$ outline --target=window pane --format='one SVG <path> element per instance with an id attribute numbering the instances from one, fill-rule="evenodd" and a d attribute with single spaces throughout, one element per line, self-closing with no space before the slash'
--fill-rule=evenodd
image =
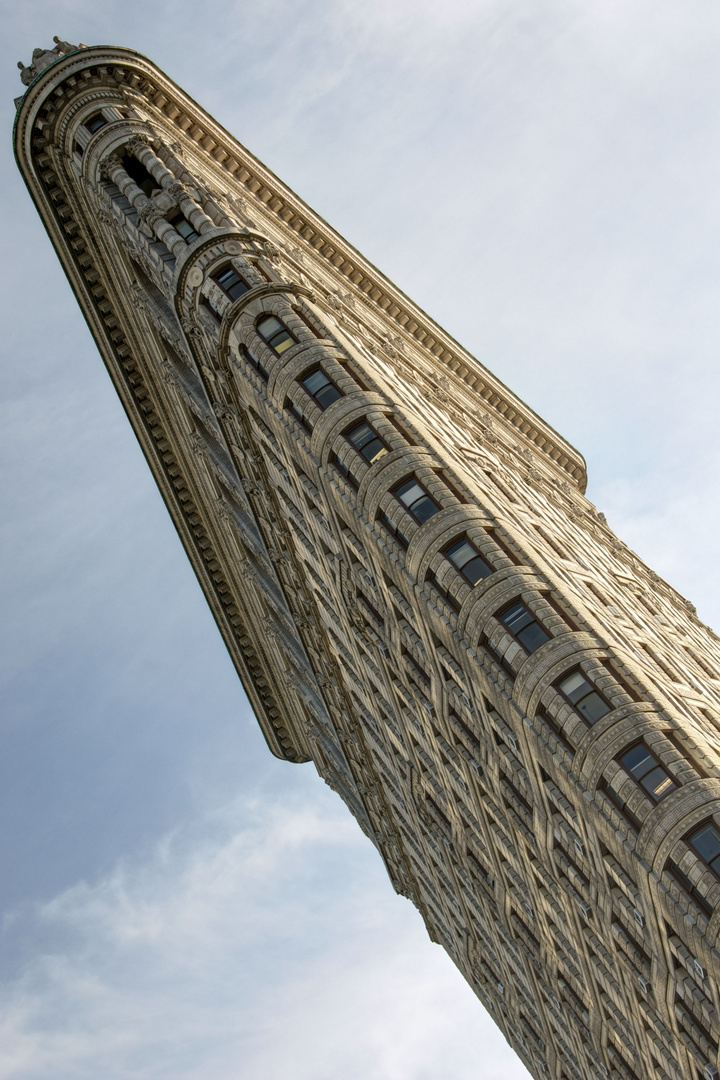
<path id="1" fill-rule="evenodd" d="M 720 835 L 717 829 L 712 825 L 706 825 L 690 837 L 690 842 L 709 864 L 714 859 L 720 857 Z"/>
<path id="2" fill-rule="evenodd" d="M 270 337 L 279 330 L 283 330 L 284 328 L 277 318 L 270 316 L 266 316 L 259 321 L 257 325 L 257 329 L 261 336 L 267 340 Z"/>
<path id="3" fill-rule="evenodd" d="M 533 653 L 536 650 L 549 639 L 549 635 L 536 622 L 532 622 L 530 625 L 523 629 L 517 634 L 517 638 L 529 653 Z"/>
<path id="4" fill-rule="evenodd" d="M 107 124 L 106 119 L 100 114 L 96 114 L 85 122 L 85 127 L 92 133 L 94 133 Z"/>
<path id="5" fill-rule="evenodd" d="M 559 683 L 560 688 L 574 705 L 579 699 L 592 690 L 591 686 L 580 672 L 575 672 Z"/>
<path id="6" fill-rule="evenodd" d="M 576 708 L 581 712 L 591 725 L 609 712 L 609 708 L 598 694 L 593 691 L 577 703 Z"/>
<path id="7" fill-rule="evenodd" d="M 472 585 L 488 577 L 494 572 L 490 566 L 478 555 L 463 566 L 462 573 Z"/>
<path id="8" fill-rule="evenodd" d="M 321 389 L 314 395 L 315 399 L 322 409 L 326 409 L 343 395 L 333 384 L 329 383 Z"/>
<path id="9" fill-rule="evenodd" d="M 188 242 L 190 242 L 199 236 L 192 226 L 182 215 L 178 215 L 169 222 L 181 236 Z"/>
<path id="10" fill-rule="evenodd" d="M 446 553 L 448 557 L 458 569 L 463 569 L 467 563 L 478 554 L 473 547 L 467 540 L 463 539 L 448 549 Z"/>
<path id="11" fill-rule="evenodd" d="M 318 369 L 305 377 L 302 382 L 309 393 L 314 397 L 321 389 L 329 384 L 329 379 L 322 370 Z"/>
<path id="12" fill-rule="evenodd" d="M 625 766 L 636 778 L 641 779 L 656 763 L 655 759 L 646 748 L 643 744 L 638 744 L 621 757 L 621 761 Z"/>
<path id="13" fill-rule="evenodd" d="M 368 423 L 363 422 L 348 433 L 348 439 L 357 449 L 362 450 L 372 439 L 376 437 L 375 433 Z"/>
<path id="14" fill-rule="evenodd" d="M 501 619 L 513 635 L 517 636 L 520 631 L 530 623 L 534 621 L 533 617 L 522 604 L 519 603 L 512 606 L 501 614 Z"/>
<path id="15" fill-rule="evenodd" d="M 409 507 L 425 495 L 424 491 L 418 482 L 414 480 L 409 480 L 396 489 L 395 493 L 405 506 Z"/>
<path id="16" fill-rule="evenodd" d="M 421 524 L 437 513 L 440 509 L 429 496 L 423 495 L 421 499 L 414 503 L 410 509 L 412 513 Z"/>
<path id="17" fill-rule="evenodd" d="M 671 792 L 676 786 L 673 780 L 660 765 L 654 768 L 642 779 L 641 784 L 653 797 L 657 802 Z"/>
<path id="18" fill-rule="evenodd" d="M 277 354 L 281 354 L 292 346 L 296 342 L 284 328 L 278 333 L 275 334 L 267 341 Z"/>

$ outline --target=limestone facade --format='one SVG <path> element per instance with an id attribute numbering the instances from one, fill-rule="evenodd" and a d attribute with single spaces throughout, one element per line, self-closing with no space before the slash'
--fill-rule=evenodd
<path id="1" fill-rule="evenodd" d="M 313 761 L 376 845 L 396 890 L 409 897 L 535 1077 L 709 1080 L 718 1076 L 720 883 L 720 648 L 691 605 L 626 547 L 586 499 L 584 459 L 406 297 L 148 60 L 129 49 L 76 46 L 58 40 L 24 69 L 14 136 L 18 163 L 162 493 L 273 753 L 292 762 Z"/>

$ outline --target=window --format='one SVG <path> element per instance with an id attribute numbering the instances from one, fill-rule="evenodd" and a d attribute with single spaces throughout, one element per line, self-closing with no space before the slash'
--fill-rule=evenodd
<path id="1" fill-rule="evenodd" d="M 81 144 L 76 140 L 74 144 L 74 153 L 80 157 L 83 157 L 84 150 Z"/>
<path id="2" fill-rule="evenodd" d="M 264 381 L 268 381 L 269 377 L 269 373 L 266 367 L 261 362 L 245 345 L 241 345 L 241 354 L 250 366 L 254 368 Z"/>
<path id="3" fill-rule="evenodd" d="M 621 764 L 649 795 L 654 802 L 658 802 L 676 788 L 677 784 L 647 747 L 641 742 L 632 747 L 621 755 L 618 759 Z"/>
<path id="4" fill-rule="evenodd" d="M 340 391 L 321 368 L 317 368 L 305 375 L 301 381 L 303 386 L 311 397 L 317 402 L 321 409 L 326 409 L 344 394 Z"/>
<path id="5" fill-rule="evenodd" d="M 687 836 L 686 841 L 714 872 L 716 876 L 720 877 L 720 829 L 712 822 L 706 822 Z"/>
<path id="6" fill-rule="evenodd" d="M 95 133 L 108 123 L 102 113 L 96 113 L 84 122 L 84 126 L 91 134 Z"/>
<path id="7" fill-rule="evenodd" d="M 281 355 L 295 344 L 296 340 L 290 333 L 281 321 L 272 315 L 263 315 L 257 322 L 256 329 L 265 342 L 270 346 L 277 355 Z"/>
<path id="8" fill-rule="evenodd" d="M 470 584 L 474 585 L 494 573 L 494 569 L 486 562 L 468 539 L 464 538 L 453 543 L 444 553 L 448 560 L 460 571 Z"/>
<path id="9" fill-rule="evenodd" d="M 352 472 L 346 463 L 335 453 L 330 459 L 332 463 L 345 477 L 356 490 L 359 489 L 360 484 L 356 476 Z"/>
<path id="10" fill-rule="evenodd" d="M 285 408 L 293 414 L 293 415 L 308 432 L 312 432 L 312 427 L 307 420 L 299 406 L 291 399 L 288 396 L 285 401 Z"/>
<path id="11" fill-rule="evenodd" d="M 668 859 L 664 867 L 665 871 L 671 874 L 682 888 L 706 916 L 709 918 L 713 915 L 713 909 L 705 897 L 680 868 L 676 863 Z"/>
<path id="12" fill-rule="evenodd" d="M 610 706 L 580 671 L 575 671 L 558 682 L 556 686 L 585 721 L 590 726 L 612 710 Z"/>
<path id="13" fill-rule="evenodd" d="M 250 290 L 250 286 L 245 281 L 235 270 L 231 265 L 227 265 L 212 275 L 213 279 L 228 297 L 233 302 Z"/>
<path id="14" fill-rule="evenodd" d="M 207 310 L 214 320 L 219 323 L 223 320 L 221 316 L 208 297 L 202 296 L 200 300 L 200 305 Z"/>
<path id="15" fill-rule="evenodd" d="M 388 447 L 367 422 L 364 421 L 345 433 L 345 437 L 358 452 L 371 464 L 377 461 L 388 453 Z"/>
<path id="16" fill-rule="evenodd" d="M 145 195 L 149 197 L 153 191 L 160 189 L 160 185 L 137 158 L 126 154 L 122 159 L 122 166 L 125 171 Z"/>
<path id="17" fill-rule="evenodd" d="M 528 610 L 520 603 L 516 603 L 501 613 L 499 617 L 516 640 L 520 643 L 527 653 L 531 654 L 547 641 L 550 640 L 550 636 Z"/>
<path id="18" fill-rule="evenodd" d="M 199 235 L 190 223 L 181 212 L 176 212 L 174 215 L 168 218 L 168 223 L 189 243 L 193 242 Z"/>
<path id="19" fill-rule="evenodd" d="M 420 525 L 439 512 L 440 508 L 420 484 L 412 477 L 394 489 L 393 494 L 409 512 Z"/>
<path id="20" fill-rule="evenodd" d="M 376 520 L 380 522 L 396 539 L 401 546 L 407 549 L 409 545 L 409 540 L 386 513 L 379 511 Z"/>

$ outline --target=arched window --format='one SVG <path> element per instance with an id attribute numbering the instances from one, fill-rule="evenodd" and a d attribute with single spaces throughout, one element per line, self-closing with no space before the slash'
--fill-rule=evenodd
<path id="1" fill-rule="evenodd" d="M 637 742 L 616 759 L 641 787 L 654 802 L 658 802 L 665 797 L 678 786 L 665 768 L 643 742 Z"/>
<path id="2" fill-rule="evenodd" d="M 533 615 L 522 603 L 516 602 L 498 616 L 512 635 L 520 644 L 527 653 L 531 654 L 550 639 L 550 635 Z"/>
<path id="3" fill-rule="evenodd" d="M 301 379 L 301 383 L 307 392 L 323 410 L 327 408 L 342 396 L 343 392 L 338 388 L 321 368 L 316 368 L 309 372 Z"/>
<path id="4" fill-rule="evenodd" d="M 611 706 L 589 681 L 581 671 L 577 670 L 562 678 L 555 686 L 573 707 L 578 714 L 588 725 L 592 725 L 612 710 Z"/>
<path id="5" fill-rule="evenodd" d="M 295 344 L 296 340 L 279 319 L 272 315 L 262 315 L 255 325 L 259 334 L 263 339 L 277 355 L 281 355 Z"/>
<path id="6" fill-rule="evenodd" d="M 473 586 L 488 577 L 496 571 L 487 563 L 466 536 L 455 542 L 445 549 L 444 554 L 451 563 L 466 579 Z"/>
<path id="7" fill-rule="evenodd" d="M 415 519 L 420 525 L 440 511 L 440 507 L 416 479 L 412 477 L 396 487 L 393 491 L 394 495 L 403 506 Z"/>
<path id="8" fill-rule="evenodd" d="M 212 278 L 228 297 L 233 302 L 251 289 L 248 283 L 237 273 L 232 265 L 228 264 L 212 275 Z"/>
<path id="9" fill-rule="evenodd" d="M 345 432 L 345 437 L 348 441 L 361 455 L 367 461 L 372 464 L 384 456 L 390 451 L 382 439 L 367 421 L 363 421 L 359 424 L 355 424 L 350 430 Z"/>

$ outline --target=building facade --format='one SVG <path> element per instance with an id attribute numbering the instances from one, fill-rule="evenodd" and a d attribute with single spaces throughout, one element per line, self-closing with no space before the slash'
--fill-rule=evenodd
<path id="1" fill-rule="evenodd" d="M 15 130 L 17 161 L 113 380 L 273 753 L 291 762 L 313 761 L 377 847 L 395 889 L 412 901 L 535 1078 L 709 1080 L 718 1077 L 720 881 L 720 648 L 694 608 L 623 545 L 585 497 L 583 458 L 381 274 L 147 59 L 129 49 L 77 46 L 57 40 L 24 67 Z"/>

